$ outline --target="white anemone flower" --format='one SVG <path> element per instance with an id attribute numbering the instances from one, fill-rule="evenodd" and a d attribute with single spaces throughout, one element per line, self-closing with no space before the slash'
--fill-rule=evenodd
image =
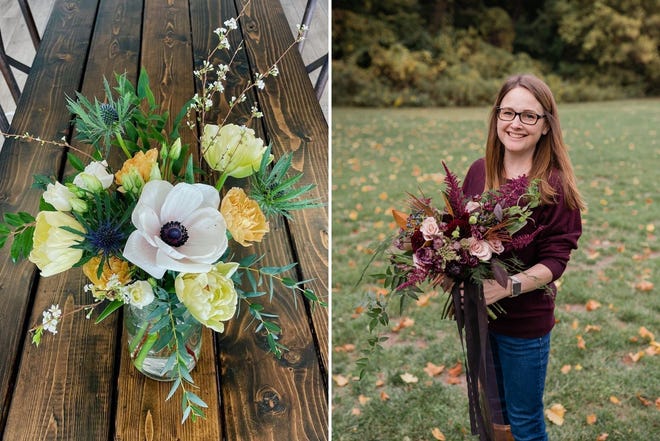
<path id="1" fill-rule="evenodd" d="M 123 253 L 125 258 L 157 279 L 162 278 L 166 270 L 171 270 L 189 273 L 204 273 L 209 271 L 213 263 L 217 262 L 227 248 L 226 222 L 218 209 L 220 198 L 218 191 L 210 185 L 180 183 L 175 186 L 164 180 L 153 180 L 146 183 L 132 215 L 132 222 L 137 229 L 128 238 Z"/>

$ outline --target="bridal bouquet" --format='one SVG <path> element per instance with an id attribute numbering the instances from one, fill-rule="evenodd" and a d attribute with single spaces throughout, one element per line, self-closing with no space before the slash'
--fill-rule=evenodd
<path id="1" fill-rule="evenodd" d="M 527 222 L 534 208 L 539 205 L 538 183 L 523 176 L 509 181 L 497 189 L 489 190 L 480 195 L 469 197 L 464 194 L 457 177 L 443 164 L 445 171 L 445 188 L 442 194 L 444 204 L 443 208 L 435 208 L 431 199 L 424 196 L 409 195 L 410 211 L 405 212 L 393 210 L 394 218 L 400 230 L 391 242 L 385 243 L 380 252 L 389 249 L 389 264 L 384 273 L 371 275 L 381 281 L 390 292 L 400 294 L 402 300 L 406 297 L 415 298 L 426 287 L 433 288 L 439 286 L 448 293 L 454 285 L 465 281 L 478 284 L 485 279 L 496 279 L 503 287 L 507 285 L 508 271 L 516 265 L 515 259 L 504 260 L 498 257 L 506 252 L 526 246 L 540 230 L 530 234 L 516 234 Z M 366 313 L 371 318 L 370 329 L 388 324 L 387 303 L 390 296 L 371 300 Z M 454 305 L 449 296 L 443 312 L 443 318 L 451 315 Z"/>
<path id="2" fill-rule="evenodd" d="M 228 33 L 237 28 L 236 18 L 216 30 L 218 45 L 195 73 L 202 86 L 202 93 L 191 98 L 174 120 L 172 132 L 164 131 L 170 115 L 160 114 L 145 71 L 141 73 L 136 87 L 122 75 L 117 75 L 114 89 L 105 81 L 105 101 L 92 101 L 81 95 L 67 101 L 80 140 L 92 146 L 90 155 L 64 141 L 45 141 L 29 134 L 7 136 L 69 149 L 68 159 L 75 173 L 60 180 L 47 176 L 35 176 L 35 185 L 43 191 L 38 214 L 6 213 L 0 227 L 0 248 L 11 239 L 11 256 L 15 261 L 25 258 L 36 264 L 44 278 L 80 267 L 90 282 L 84 287 L 91 302 L 65 314 L 86 311 L 88 317 L 97 312 L 97 323 L 125 305 L 124 320 L 128 336 L 128 347 L 134 365 L 147 376 L 174 381 L 168 399 L 181 388 L 183 419 L 202 417 L 205 404 L 192 390 L 193 380 L 189 372 L 194 366 L 200 351 L 202 325 L 220 333 L 242 303 L 252 316 L 256 332 L 265 332 L 270 350 L 278 357 L 286 348 L 277 341 L 281 330 L 257 299 L 262 296 L 272 298 L 277 283 L 315 304 L 326 305 L 310 290 L 284 274 L 297 264 L 259 267 L 260 256 L 251 255 L 235 262 L 230 245 L 246 247 L 263 240 L 269 231 L 269 216 L 288 216 L 291 210 L 320 206 L 318 200 L 300 199 L 313 185 L 295 187 L 302 175 L 287 176 L 293 157 L 289 154 L 275 160 L 269 149 L 250 127 L 229 123 L 227 117 L 237 104 L 246 100 L 248 89 L 264 87 L 265 80 L 278 74 L 277 65 L 250 81 L 241 94 L 229 101 L 229 111 L 220 124 L 208 123 L 206 117 L 216 95 L 222 93 L 230 65 L 213 65 L 210 61 L 214 51 L 229 50 Z M 183 145 L 178 132 L 183 121 L 200 133 L 201 155 L 211 173 L 205 174 L 194 164 L 190 146 Z M 39 345 L 47 333 L 55 334 L 63 313 L 58 304 L 43 312 L 43 321 L 31 329 L 33 343 Z M 250 180 L 246 188 L 222 189 L 228 177 Z M 304 28 L 283 55 L 302 39 Z M 254 106 L 251 119 L 262 115 Z"/>

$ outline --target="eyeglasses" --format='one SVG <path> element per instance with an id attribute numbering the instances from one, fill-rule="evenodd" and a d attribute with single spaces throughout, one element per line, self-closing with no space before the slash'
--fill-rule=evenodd
<path id="1" fill-rule="evenodd" d="M 539 119 L 546 117 L 543 115 L 537 115 L 534 111 L 530 110 L 524 110 L 521 112 L 515 112 L 515 110 L 511 108 L 505 108 L 497 107 L 497 117 L 502 121 L 513 121 L 517 115 L 523 124 L 530 125 L 535 125 Z"/>

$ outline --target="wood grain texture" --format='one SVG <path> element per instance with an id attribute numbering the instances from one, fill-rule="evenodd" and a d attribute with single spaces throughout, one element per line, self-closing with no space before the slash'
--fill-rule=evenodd
<path id="1" fill-rule="evenodd" d="M 115 314 L 96 327 L 79 313 L 65 319 L 56 338 L 48 338 L 40 348 L 27 347 L 24 355 L 6 433 L 7 439 L 50 439 L 55 436 L 57 440 L 106 439 L 114 426 L 113 416 L 116 375 L 115 365 L 118 331 L 122 321 Z M 99 7 L 99 15 L 89 51 L 96 54 L 86 66 L 82 92 L 85 96 L 103 98 L 103 78 L 107 77 L 112 83 L 114 72 L 130 71 L 129 78 L 135 82 L 138 63 L 137 55 L 139 48 L 139 21 L 133 22 L 125 14 L 128 0 L 112 1 L 104 0 Z M 31 323 L 37 323 L 41 312 L 54 302 L 65 306 L 64 311 L 70 311 L 77 305 L 88 304 L 93 301 L 90 295 L 83 292 L 82 287 L 88 280 L 77 270 L 72 270 L 55 278 L 43 279 L 36 294 Z M 34 414 L 30 420 L 40 422 L 24 428 L 25 414 Z M 73 141 L 74 146 L 90 153 L 91 147 Z M 88 57 L 82 53 L 72 58 L 82 64 Z M 64 173 L 70 175 L 76 173 L 68 167 Z M 119 45 L 116 38 L 121 32 L 122 41 Z M 66 109 L 62 108 L 60 112 L 67 115 Z M 44 373 L 43 365 L 50 367 Z"/>
<path id="2" fill-rule="evenodd" d="M 264 123 L 275 154 L 280 155 L 285 152 L 294 152 L 294 168 L 304 173 L 299 185 L 310 184 L 317 185 L 310 196 L 317 197 L 326 204 L 328 200 L 328 127 L 301 59 L 295 50 L 287 54 L 278 65 L 281 78 L 270 78 L 264 90 L 257 93 L 261 107 L 269 110 L 264 115 Z M 328 211 L 326 207 L 293 212 L 293 221 L 288 224 L 296 258 L 300 265 L 302 280 L 312 280 L 308 285 L 320 296 L 329 299 L 328 268 L 329 253 L 328 240 Z M 288 26 L 279 1 L 253 1 L 248 9 L 244 27 L 247 56 L 257 72 L 266 72 L 294 39 L 289 32 L 282 31 Z M 324 366 L 328 367 L 328 315 L 326 309 L 318 308 L 312 314 L 314 329 Z"/>
<path id="3" fill-rule="evenodd" d="M 192 374 L 195 383 L 199 388 L 196 392 L 209 406 L 205 411 L 207 419 L 196 423 L 187 422 L 183 425 L 179 424 L 182 416 L 180 391 L 169 401 L 165 401 L 171 385 L 146 379 L 134 369 L 126 350 L 122 350 L 118 392 L 116 431 L 116 440 L 128 441 L 150 439 L 145 436 L 153 432 L 153 440 L 193 440 L 219 440 L 221 436 L 219 409 L 219 399 L 213 340 L 211 333 L 205 328 L 200 359 Z M 146 0 L 144 9 L 141 66 L 147 70 L 157 102 L 173 117 L 194 94 L 194 84 L 192 78 L 192 45 L 190 39 L 189 5 L 187 0 Z M 195 143 L 196 137 L 186 128 L 181 133 L 184 143 Z M 121 349 L 126 348 L 125 336 Z"/>
<path id="4" fill-rule="evenodd" d="M 17 109 L 17 114 L 13 122 L 13 130 L 18 133 L 28 132 L 38 134 L 46 139 L 58 139 L 67 134 L 69 115 L 65 112 L 53 112 L 52 108 L 64 109 L 65 93 L 72 94 L 79 84 L 83 72 L 79 57 L 85 56 L 90 39 L 90 33 L 96 9 L 97 0 L 75 1 L 60 0 L 54 5 L 53 18 L 45 32 L 41 50 L 34 61 L 33 66 L 40 74 L 29 77 Z M 30 343 L 24 341 L 26 308 L 30 301 L 36 270 L 29 262 L 14 266 L 9 257 L 9 249 L 0 250 L 0 278 L 4 300 L 0 306 L 0 318 L 5 325 L 0 337 L 0 343 L 7 356 L 0 357 L 0 396 L 2 408 L 0 414 L 0 429 L 4 427 L 9 411 L 12 380 L 15 376 L 16 356 L 21 353 L 21 345 Z M 52 174 L 60 169 L 63 158 L 63 151 L 32 144 L 10 140 L 5 143 L 0 155 L 0 213 L 20 211 L 37 212 L 40 190 L 30 189 L 33 174 Z M 6 428 L 4 440 L 32 439 L 42 439 L 34 437 L 22 438 L 27 420 L 19 413 Z M 33 407 L 33 402 L 20 399 L 21 395 L 17 394 L 18 406 Z M 46 283 L 46 287 L 61 284 L 55 279 Z M 41 369 L 36 367 L 33 376 L 37 376 Z M 57 38 L 46 37 L 57 34 Z"/>
<path id="5" fill-rule="evenodd" d="M 275 439 L 310 440 L 327 439 L 327 383 L 323 360 L 317 353 L 316 326 L 311 326 L 305 302 L 299 299 L 295 302 L 290 291 L 278 289 L 273 303 L 263 300 L 266 310 L 279 315 L 278 324 L 285 330 L 281 342 L 290 349 L 280 361 L 266 353 L 267 345 L 264 338 L 250 333 L 254 326 L 244 304 L 238 320 L 231 322 L 224 334 L 217 336 L 220 357 L 223 404 L 228 440 L 268 440 Z M 293 252 L 289 230 L 290 226 L 280 219 L 271 222 L 271 230 L 264 243 L 243 252 L 264 255 L 263 265 L 278 265 L 302 259 Z M 232 74 L 226 85 L 225 97 L 237 96 L 245 86 L 250 71 L 256 69 L 243 48 L 232 64 Z M 229 1 L 208 1 L 198 4 L 200 9 L 190 11 L 193 17 L 216 17 L 220 23 L 238 14 L 243 5 Z M 210 20 L 199 19 L 199 28 L 193 28 L 194 53 L 205 54 L 217 41 L 207 37 L 217 25 Z M 251 93 L 244 105 L 234 110 L 228 122 L 241 124 L 248 120 L 249 108 L 258 98 Z M 325 269 L 319 277 L 323 282 L 312 287 L 318 292 L 327 292 L 327 239 L 320 267 Z M 273 18 L 282 13 L 276 1 L 254 0 L 265 10 L 274 9 Z M 255 128 L 258 134 L 268 140 L 274 140 L 273 134 L 260 123 Z M 216 119 L 223 119 L 227 110 L 226 102 L 219 102 L 219 114 L 210 116 Z M 259 52 L 258 56 L 269 67 L 277 58 L 269 58 L 267 52 Z M 279 104 L 271 111 L 271 102 L 261 106 L 267 114 L 272 112 L 279 114 Z M 287 76 L 287 88 L 284 93 L 298 93 L 295 82 L 290 84 Z M 214 62 L 228 62 L 233 52 L 224 55 L 220 54 Z M 322 310 L 320 317 L 325 318 L 322 334 L 327 335 L 327 310 Z M 327 129 L 326 125 L 326 157 L 320 161 L 322 170 L 327 170 Z M 249 19 L 240 27 L 244 35 L 254 21 Z M 292 36 L 287 26 L 273 31 Z M 296 109 L 296 116 L 301 117 L 305 109 Z M 231 38 L 232 46 L 236 48 L 236 38 Z M 267 93 L 272 82 L 276 83 L 279 79 L 270 80 Z M 292 273 L 290 277 L 297 278 L 300 274 Z M 327 349 L 321 348 L 324 353 L 327 361 Z M 314 265 L 318 265 L 316 259 L 310 258 Z M 274 20 L 281 26 L 282 21 Z"/>

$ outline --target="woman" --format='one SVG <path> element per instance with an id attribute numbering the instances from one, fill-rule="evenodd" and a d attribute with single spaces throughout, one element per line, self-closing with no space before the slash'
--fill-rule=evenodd
<path id="1" fill-rule="evenodd" d="M 532 75 L 519 75 L 508 79 L 499 92 L 491 115 L 485 158 L 476 161 L 469 170 L 463 184 L 464 193 L 468 196 L 480 194 L 486 189 L 497 188 L 507 180 L 523 175 L 540 179 L 541 205 L 535 209 L 531 219 L 520 234 L 529 233 L 540 228 L 535 240 L 525 248 L 515 251 L 515 255 L 523 265 L 524 270 L 510 277 L 508 285 L 504 287 L 492 280 L 484 280 L 484 295 L 486 304 L 499 303 L 505 313 L 489 323 L 489 335 L 500 397 L 488 397 L 501 403 L 503 418 L 495 427 L 496 440 L 536 441 L 547 440 L 543 408 L 543 393 L 550 346 L 550 332 L 554 325 L 554 299 L 557 291 L 553 282 L 561 276 L 581 234 L 580 210 L 585 207 L 576 186 L 575 178 L 560 127 L 556 104 L 548 85 Z"/>

